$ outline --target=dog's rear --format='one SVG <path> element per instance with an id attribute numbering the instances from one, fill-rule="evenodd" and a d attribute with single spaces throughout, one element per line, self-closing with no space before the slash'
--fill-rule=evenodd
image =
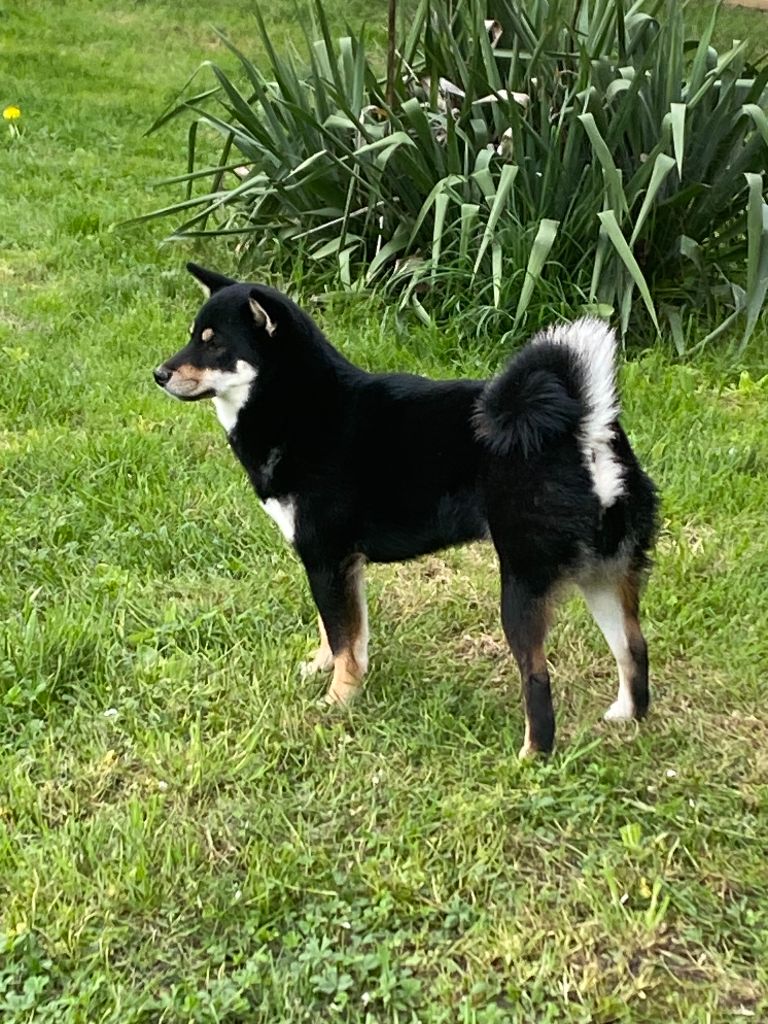
<path id="1" fill-rule="evenodd" d="M 554 740 L 554 717 L 544 645 L 552 602 L 559 585 L 569 580 L 577 582 L 617 661 L 619 672 L 619 695 L 605 716 L 610 719 L 643 718 L 649 705 L 647 650 L 638 619 L 640 586 L 656 526 L 657 501 L 654 486 L 642 470 L 618 421 L 619 405 L 615 383 L 615 335 L 601 320 L 584 319 L 539 333 L 484 390 L 478 405 L 475 430 L 485 450 L 484 477 L 489 526 L 501 565 L 503 627 L 522 674 L 526 713 L 526 738 L 521 754 L 550 750 Z"/>

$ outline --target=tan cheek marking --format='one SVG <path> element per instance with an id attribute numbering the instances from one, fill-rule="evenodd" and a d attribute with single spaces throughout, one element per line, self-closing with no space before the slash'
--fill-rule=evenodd
<path id="1" fill-rule="evenodd" d="M 202 333 L 201 337 L 204 342 L 207 342 L 212 340 L 214 333 L 213 328 L 206 328 Z"/>
<path id="2" fill-rule="evenodd" d="M 197 383 L 203 381 L 207 375 L 207 371 L 196 368 L 189 364 L 185 364 L 175 369 L 174 374 L 179 381 L 191 381 Z"/>

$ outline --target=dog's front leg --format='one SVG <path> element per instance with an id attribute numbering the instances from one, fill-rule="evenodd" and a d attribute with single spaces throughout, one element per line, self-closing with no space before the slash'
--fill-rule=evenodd
<path id="1" fill-rule="evenodd" d="M 322 617 L 318 614 L 318 624 L 320 636 L 320 644 L 309 661 L 302 663 L 300 671 L 303 678 L 308 678 L 322 672 L 330 671 L 334 666 L 334 659 Z"/>
<path id="2" fill-rule="evenodd" d="M 333 677 L 325 698 L 330 703 L 346 704 L 361 686 L 368 662 L 368 641 L 367 608 L 364 591 L 363 559 L 358 556 L 349 556 L 334 564 L 307 564 L 306 568 L 311 590 L 324 626 L 333 660 Z"/>

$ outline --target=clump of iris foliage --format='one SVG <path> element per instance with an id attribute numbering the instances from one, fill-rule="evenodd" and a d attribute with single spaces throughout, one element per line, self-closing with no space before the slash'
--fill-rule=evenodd
<path id="1" fill-rule="evenodd" d="M 711 45 L 718 7 L 697 40 L 686 35 L 686 5 L 605 0 L 422 0 L 396 39 L 396 59 L 388 85 L 379 45 L 370 46 L 363 29 L 333 40 L 321 1 L 316 0 L 305 59 L 279 54 L 256 7 L 266 59 L 256 64 L 225 38 L 240 65 L 235 77 L 208 60 L 201 68 L 213 86 L 195 94 L 190 82 L 152 127 L 154 131 L 182 113 L 191 116 L 186 173 L 170 180 L 184 185 L 184 198 L 149 216 L 174 216 L 174 238 L 226 234 L 249 260 L 301 260 L 323 287 L 382 288 L 422 316 L 465 317 L 474 327 L 516 325 L 559 302 L 616 317 L 624 330 L 648 321 L 670 333 L 683 352 L 693 316 L 719 324 L 704 343 L 726 328 L 737 328 L 746 344 L 763 306 L 768 282 L 768 214 L 763 173 L 768 162 L 767 62 L 748 60 L 746 39 L 720 53 Z M 211 164 L 201 129 L 214 129 L 224 141 Z"/>

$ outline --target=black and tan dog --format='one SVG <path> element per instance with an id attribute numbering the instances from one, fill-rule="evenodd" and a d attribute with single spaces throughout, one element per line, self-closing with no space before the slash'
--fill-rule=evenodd
<path id="1" fill-rule="evenodd" d="M 560 584 L 573 580 L 581 590 L 618 663 L 619 695 L 606 714 L 607 719 L 643 718 L 649 705 L 647 650 L 638 619 L 638 595 L 655 529 L 657 503 L 653 484 L 640 468 L 620 424 L 615 382 L 615 336 L 604 323 L 590 318 L 551 328 L 535 337 L 492 381 L 435 381 L 404 374 L 371 374 L 352 365 L 328 341 L 310 317 L 273 288 L 237 282 L 189 263 L 188 268 L 209 295 L 192 326 L 189 343 L 154 372 L 157 384 L 184 401 L 212 398 L 221 423 L 260 500 L 302 559 L 319 613 L 321 644 L 307 671 L 334 671 L 327 700 L 344 703 L 358 690 L 367 667 L 368 633 L 363 571 L 365 563 L 404 560 L 451 545 L 491 537 L 500 559 L 502 625 L 522 675 L 527 724 L 521 756 L 553 748 L 555 725 L 544 645 L 552 602 Z"/>

